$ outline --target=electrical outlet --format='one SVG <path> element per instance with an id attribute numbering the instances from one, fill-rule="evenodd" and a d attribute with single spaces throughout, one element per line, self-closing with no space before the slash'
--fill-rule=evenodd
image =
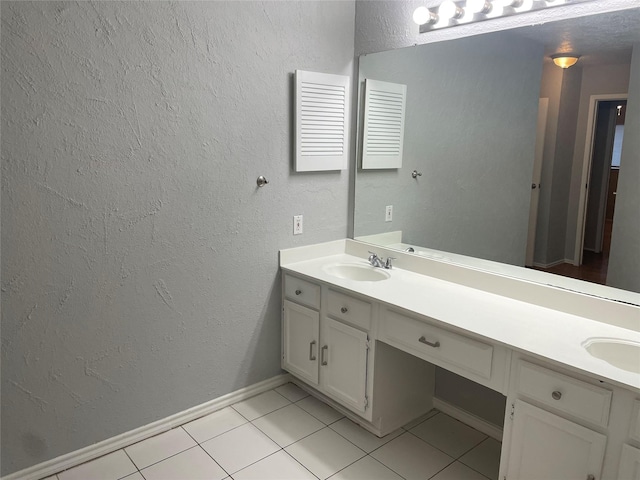
<path id="1" fill-rule="evenodd" d="M 293 217 L 293 234 L 295 235 L 299 235 L 303 233 L 303 215 L 297 215 Z"/>
<path id="2" fill-rule="evenodd" d="M 385 211 L 385 222 L 390 222 L 392 221 L 393 211 L 393 206 L 391 205 L 387 205 Z"/>

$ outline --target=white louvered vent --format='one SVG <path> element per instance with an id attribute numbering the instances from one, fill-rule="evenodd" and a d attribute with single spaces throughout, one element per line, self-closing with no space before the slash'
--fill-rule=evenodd
<path id="1" fill-rule="evenodd" d="M 295 171 L 302 171 L 341 170 L 347 168 L 348 161 L 349 89 L 349 76 L 343 76 L 296 70 L 296 98 Z"/>
<path id="2" fill-rule="evenodd" d="M 406 101 L 406 85 L 378 81 L 365 79 L 365 112 L 364 116 L 362 169 L 371 169 L 400 168 L 402 164 L 403 143 Z"/>

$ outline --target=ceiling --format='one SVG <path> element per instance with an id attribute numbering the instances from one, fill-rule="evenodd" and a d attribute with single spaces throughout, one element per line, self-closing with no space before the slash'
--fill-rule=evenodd
<path id="1" fill-rule="evenodd" d="M 633 43 L 640 43 L 640 8 L 637 8 L 546 23 L 511 30 L 514 34 L 542 43 L 545 48 L 545 57 L 548 61 L 550 55 L 557 53 L 573 53 L 581 56 L 580 64 L 584 66 L 630 63 Z"/>

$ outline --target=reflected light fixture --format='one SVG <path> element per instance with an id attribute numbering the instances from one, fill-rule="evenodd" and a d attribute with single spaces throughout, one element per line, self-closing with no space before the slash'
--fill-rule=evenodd
<path id="1" fill-rule="evenodd" d="M 550 56 L 553 60 L 554 64 L 564 69 L 566 69 L 576 64 L 579 58 L 579 55 L 563 54 L 558 54 Z"/>

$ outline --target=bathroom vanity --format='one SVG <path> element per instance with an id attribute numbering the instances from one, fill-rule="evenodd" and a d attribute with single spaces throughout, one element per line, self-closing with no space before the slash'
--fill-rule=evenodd
<path id="1" fill-rule="evenodd" d="M 282 365 L 304 387 L 376 435 L 383 436 L 433 409 L 436 365 L 506 396 L 504 431 L 479 419 L 473 426 L 502 441 L 499 479 L 640 479 L 640 307 L 607 300 L 377 247 L 378 255 L 396 257 L 393 269 L 374 268 L 366 261 L 372 246 L 352 239 L 280 251 L 283 286 Z"/>

